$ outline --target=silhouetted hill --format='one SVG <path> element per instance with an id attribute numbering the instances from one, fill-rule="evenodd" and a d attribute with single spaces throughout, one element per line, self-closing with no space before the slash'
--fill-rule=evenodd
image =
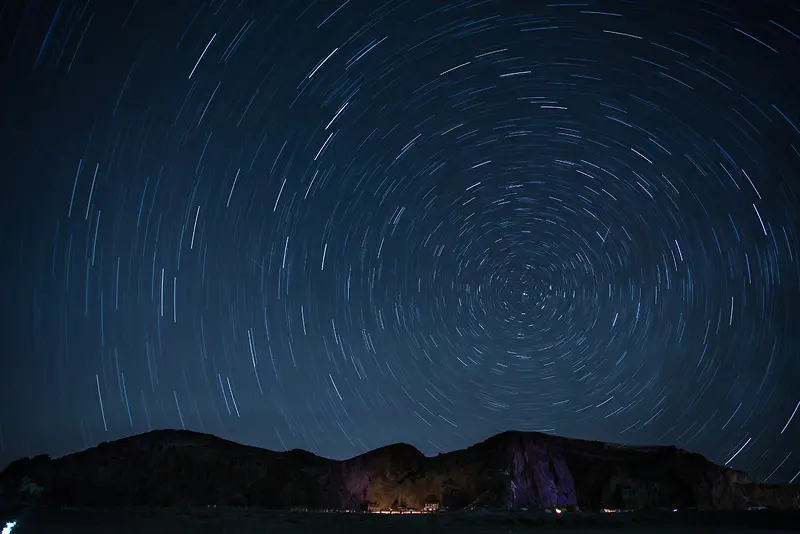
<path id="1" fill-rule="evenodd" d="M 406 507 L 420 510 L 428 502 L 453 510 L 473 507 L 506 509 L 579 506 L 583 508 L 659 509 L 688 508 L 724 510 L 758 506 L 785 509 L 800 507 L 798 487 L 760 484 L 744 473 L 716 465 L 699 455 L 673 447 L 633 447 L 580 440 L 535 433 L 506 432 L 464 449 L 428 458 L 410 444 L 389 445 L 343 461 L 326 459 L 302 450 L 277 452 L 239 444 L 210 435 L 186 431 L 160 430 L 108 443 L 54 460 L 45 456 L 16 460 L 0 476 L 0 497 L 8 500 L 29 499 L 49 504 L 93 506 L 133 506 L 227 505 L 272 508 L 345 509 Z"/>

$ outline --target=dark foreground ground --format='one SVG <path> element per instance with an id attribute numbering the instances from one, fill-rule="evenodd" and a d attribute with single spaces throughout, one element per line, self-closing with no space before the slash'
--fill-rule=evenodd
<path id="1" fill-rule="evenodd" d="M 399 533 L 427 534 L 520 533 L 549 530 L 565 534 L 584 532 L 619 530 L 629 533 L 767 533 L 800 532 L 800 513 L 762 512 L 713 513 L 685 512 L 656 514 L 630 513 L 611 515 L 586 512 L 556 515 L 536 512 L 459 512 L 424 515 L 389 515 L 269 511 L 226 508 L 148 509 L 144 508 L 88 509 L 44 508 L 0 506 L 0 530 L 9 521 L 17 520 L 11 534 L 105 534 L 111 532 L 118 534 L 181 534 L 186 533 L 257 534 L 303 534 L 310 533 L 337 534 Z"/>

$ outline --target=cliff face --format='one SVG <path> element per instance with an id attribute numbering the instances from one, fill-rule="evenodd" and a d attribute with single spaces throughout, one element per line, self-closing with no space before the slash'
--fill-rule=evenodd
<path id="1" fill-rule="evenodd" d="M 111 506 L 226 505 L 276 508 L 343 509 L 406 507 L 419 510 L 431 502 L 452 510 L 473 507 L 500 508 L 534 508 L 577 505 L 584 508 L 656 509 L 663 508 L 735 509 L 747 507 L 800 508 L 800 492 L 797 487 L 759 484 L 743 473 L 717 466 L 699 455 L 671 447 L 628 447 L 556 437 L 535 433 L 505 432 L 469 448 L 428 458 L 410 445 L 398 444 L 378 449 L 344 461 L 328 460 L 300 450 L 277 452 L 236 444 L 213 436 L 184 431 L 156 431 L 109 443 L 55 460 L 42 456 L 14 461 L 0 476 L 0 497 L 7 499 L 34 499 L 58 505 Z"/>

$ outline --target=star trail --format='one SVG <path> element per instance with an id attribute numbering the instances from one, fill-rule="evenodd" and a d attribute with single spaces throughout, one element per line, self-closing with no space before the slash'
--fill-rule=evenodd
<path id="1" fill-rule="evenodd" d="M 59 455 L 156 428 L 185 428 L 277 450 L 300 448 L 339 459 L 393 442 L 409 442 L 428 454 L 461 448 L 508 428 L 635 444 L 675 444 L 772 482 L 797 481 L 800 469 L 800 197 L 800 5 L 789 2 L 623 2 L 550 3 L 505 0 L 260 2 L 248 0 L 6 2 L 0 8 L 1 173 L 0 464 L 40 452 Z"/>

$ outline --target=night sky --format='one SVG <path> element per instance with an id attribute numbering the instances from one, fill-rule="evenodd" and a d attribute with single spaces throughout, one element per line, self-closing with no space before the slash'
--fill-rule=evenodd
<path id="1" fill-rule="evenodd" d="M 276 450 L 299 448 L 341 459 L 393 442 L 409 442 L 428 454 L 461 448 L 509 428 L 616 442 L 674 444 L 777 483 L 799 477 L 800 458 L 800 4 L 749 2 L 601 2 L 553 4 L 514 0 L 268 2 L 255 0 L 6 2 L 0 8 L 0 464 L 43 451 L 57 456 L 155 428 L 186 428 Z"/>

